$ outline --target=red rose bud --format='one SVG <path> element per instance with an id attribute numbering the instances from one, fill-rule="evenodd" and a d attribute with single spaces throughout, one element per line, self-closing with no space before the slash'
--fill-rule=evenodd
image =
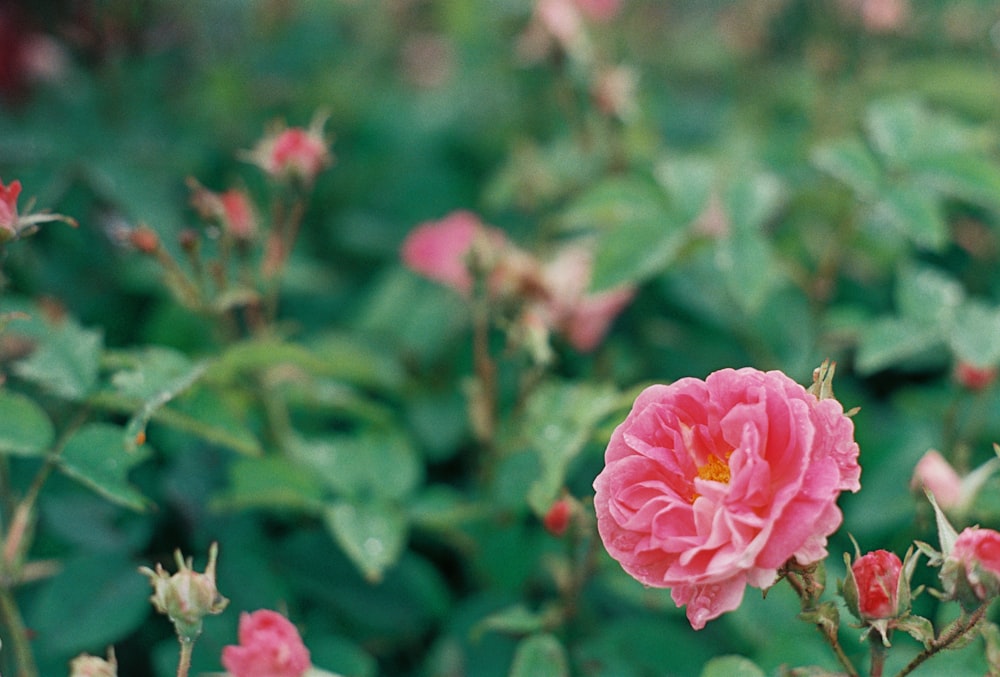
<path id="1" fill-rule="evenodd" d="M 144 254 L 153 254 L 159 249 L 159 239 L 157 233 L 148 227 L 141 226 L 129 232 L 129 242 L 135 249 Z"/>
<path id="2" fill-rule="evenodd" d="M 554 536 L 559 537 L 565 533 L 572 515 L 572 505 L 568 499 L 559 499 L 553 503 L 544 517 L 543 523 L 548 532 Z"/>
<path id="3" fill-rule="evenodd" d="M 902 567 L 902 563 L 898 556 L 885 550 L 878 550 L 868 553 L 856 560 L 851 567 L 851 573 L 857 592 L 857 614 L 862 621 L 872 621 L 897 617 L 899 611 L 897 594 Z"/>

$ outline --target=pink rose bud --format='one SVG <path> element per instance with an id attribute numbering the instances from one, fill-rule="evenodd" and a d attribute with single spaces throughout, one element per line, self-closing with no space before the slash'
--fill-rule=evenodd
<path id="1" fill-rule="evenodd" d="M 932 493 L 938 505 L 944 510 L 954 509 L 962 504 L 963 498 L 962 478 L 941 454 L 935 450 L 928 450 L 916 465 L 911 482 L 911 488 L 915 490 L 925 489 Z"/>
<path id="2" fill-rule="evenodd" d="M 1000 594 L 1000 533 L 991 529 L 970 527 L 963 530 L 958 536 L 950 553 L 946 553 L 940 574 L 947 598 L 958 600 L 968 611 Z"/>
<path id="3" fill-rule="evenodd" d="M 209 552 L 209 560 L 204 574 L 193 571 L 191 559 L 184 561 L 179 550 L 174 554 L 179 570 L 170 576 L 159 563 L 154 570 L 141 566 L 140 571 L 150 579 L 154 592 L 150 599 L 157 611 L 168 616 L 173 623 L 179 638 L 192 641 L 200 635 L 202 627 L 202 620 L 205 615 L 222 613 L 228 603 L 228 599 L 222 597 L 216 587 L 215 572 L 218 549 L 217 544 L 213 543 Z"/>
<path id="4" fill-rule="evenodd" d="M 19 219 L 17 208 L 17 203 L 18 197 L 21 191 L 21 185 L 20 181 L 14 180 L 6 188 L 0 180 L 0 243 L 17 235 Z"/>
<path id="5" fill-rule="evenodd" d="M 249 159 L 274 178 L 280 179 L 291 178 L 298 179 L 307 184 L 311 184 L 319 172 L 334 162 L 322 130 L 325 120 L 321 117 L 317 117 L 308 129 L 299 127 L 279 129 L 265 137 L 249 155 Z"/>
<path id="6" fill-rule="evenodd" d="M 872 621 L 897 617 L 899 612 L 897 594 L 902 566 L 901 560 L 894 553 L 883 550 L 878 550 L 868 553 L 857 559 L 851 566 L 851 577 L 856 588 L 857 600 L 857 616 L 864 621 Z"/>
<path id="7" fill-rule="evenodd" d="M 572 505 L 570 501 L 566 499 L 559 499 L 552 504 L 543 519 L 543 523 L 547 531 L 554 536 L 559 537 L 564 534 L 569 524 L 572 514 Z"/>
<path id="8" fill-rule="evenodd" d="M 107 660 L 87 654 L 82 654 L 73 659 L 70 663 L 70 677 L 117 677 L 117 664 L 113 650 L 109 650 L 109 655 Z"/>
<path id="9" fill-rule="evenodd" d="M 638 396 L 629 415 L 612 433 L 605 455 L 605 466 L 594 482 L 594 502 L 600 536 L 609 554 L 631 575 L 648 586 L 671 588 L 674 604 L 685 606 L 692 628 L 701 629 L 708 621 L 740 606 L 747 585 L 766 589 L 776 582 L 779 570 L 792 559 L 803 567 L 827 557 L 827 539 L 840 525 L 843 517 L 836 503 L 841 491 L 858 491 L 860 474 L 853 424 L 836 399 L 818 399 L 782 372 L 746 368 L 717 370 L 705 379 L 682 378 L 669 385 L 651 385 Z"/>
<path id="10" fill-rule="evenodd" d="M 980 391 L 986 389 L 994 383 L 997 377 L 998 371 L 996 367 L 978 367 L 969 363 L 959 361 L 955 368 L 954 374 L 954 378 L 957 383 L 967 389 L 973 391 Z"/>
<path id="11" fill-rule="evenodd" d="M 282 615 L 270 610 L 260 610 L 241 614 L 238 633 L 240 644 L 223 647 L 222 664 L 232 677 L 301 677 L 311 666 L 310 654 L 294 625 Z"/>

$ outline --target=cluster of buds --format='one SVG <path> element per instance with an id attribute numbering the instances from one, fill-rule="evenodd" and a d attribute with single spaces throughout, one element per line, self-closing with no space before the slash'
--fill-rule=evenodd
<path id="1" fill-rule="evenodd" d="M 552 258 L 543 261 L 510 242 L 501 230 L 484 225 L 476 214 L 465 211 L 456 211 L 437 221 L 424 222 L 411 231 L 402 246 L 402 259 L 411 270 L 454 289 L 466 297 L 472 294 L 476 279 L 483 279 L 487 296 L 501 305 L 517 307 L 518 316 L 513 325 L 512 336 L 518 336 L 541 363 L 547 359 L 548 333 L 560 333 L 577 350 L 589 352 L 598 346 L 614 319 L 632 299 L 635 289 L 626 285 L 595 293 L 588 291 L 592 273 L 592 251 L 586 246 L 574 242 L 559 249 Z"/>
<path id="2" fill-rule="evenodd" d="M 220 594 L 216 586 L 216 565 L 218 546 L 214 542 L 209 551 L 209 558 L 204 574 L 193 571 L 191 558 L 184 560 L 179 550 L 174 553 L 179 570 L 171 575 L 158 563 L 154 569 L 142 566 L 139 571 L 149 578 L 154 590 L 150 600 L 157 611 L 167 616 L 175 626 L 176 633 L 181 641 L 193 642 L 201 634 L 204 616 L 220 614 L 228 604 L 228 600 Z"/>
<path id="3" fill-rule="evenodd" d="M 75 220 L 67 216 L 43 212 L 31 214 L 29 205 L 29 214 L 19 214 L 17 203 L 22 187 L 20 181 L 16 180 L 5 186 L 0 180 L 0 245 L 12 240 L 32 234 L 36 231 L 39 224 L 56 221 L 60 221 L 73 226 L 77 225 Z"/>

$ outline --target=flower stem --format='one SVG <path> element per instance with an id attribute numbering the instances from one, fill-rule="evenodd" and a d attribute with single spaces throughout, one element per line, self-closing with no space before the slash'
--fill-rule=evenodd
<path id="1" fill-rule="evenodd" d="M 956 622 L 945 632 L 940 636 L 932 641 L 929 645 L 915 657 L 895 677 L 903 677 L 909 674 L 929 658 L 938 652 L 948 648 L 976 626 L 985 616 L 989 603 L 987 602 L 975 609 L 972 613 Z"/>
<path id="2" fill-rule="evenodd" d="M 191 659 L 193 651 L 194 639 L 179 636 L 180 647 L 180 655 L 177 673 L 177 677 L 188 677 L 190 669 Z"/>
<path id="3" fill-rule="evenodd" d="M 17 667 L 14 677 L 37 677 L 38 672 L 30 646 L 26 628 L 11 589 L 3 585 L 0 589 L 0 620 L 7 629 L 5 639 L 10 638 L 14 662 Z"/>

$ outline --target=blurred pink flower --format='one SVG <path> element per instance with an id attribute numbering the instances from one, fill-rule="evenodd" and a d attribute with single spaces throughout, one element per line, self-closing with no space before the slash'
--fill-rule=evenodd
<path id="1" fill-rule="evenodd" d="M 594 481 L 598 528 L 606 549 L 627 572 L 646 585 L 672 588 L 672 598 L 678 606 L 687 605 L 687 616 L 693 628 L 700 629 L 708 621 L 740 606 L 746 585 L 767 589 L 777 578 L 777 570 L 793 557 L 802 566 L 825 558 L 827 537 L 840 526 L 843 517 L 835 502 L 842 490 L 858 491 L 860 472 L 852 423 L 835 398 L 819 400 L 781 372 L 746 369 L 716 371 L 703 380 L 688 377 L 667 385 L 653 385 L 639 394 L 629 415 L 614 431 L 605 454 L 605 468 Z"/>
<path id="2" fill-rule="evenodd" d="M 241 614 L 239 625 L 239 645 L 224 646 L 221 660 L 224 668 L 234 677 L 301 677 L 311 666 L 310 655 L 294 625 L 281 614 L 267 609 Z"/>
<path id="3" fill-rule="evenodd" d="M 322 131 L 325 119 L 318 116 L 308 129 L 300 127 L 280 128 L 270 133 L 248 154 L 248 158 L 271 176 L 277 178 L 296 178 L 310 184 L 321 170 L 332 163 L 333 159 Z"/>
<path id="4" fill-rule="evenodd" d="M 978 367 L 969 363 L 960 361 L 955 365 L 954 378 L 957 383 L 967 389 L 973 391 L 978 391 L 986 389 L 996 381 L 998 371 L 996 367 Z"/>
<path id="5" fill-rule="evenodd" d="M 252 239 L 256 231 L 256 217 L 249 198 L 245 191 L 237 189 L 230 189 L 218 196 L 222 207 L 223 225 L 231 235 L 240 240 L 247 240 Z"/>
<path id="6" fill-rule="evenodd" d="M 856 587 L 859 618 L 864 621 L 871 621 L 894 618 L 898 615 L 898 587 L 903 564 L 898 556 L 886 550 L 876 550 L 858 558 L 851 566 L 851 576 Z"/>
<path id="7" fill-rule="evenodd" d="M 974 527 L 969 527 L 959 533 L 950 553 L 946 553 L 945 560 L 940 575 L 949 598 L 960 600 L 966 608 L 973 607 L 1000 594 L 1000 534 L 996 530 Z"/>
<path id="8" fill-rule="evenodd" d="M 472 212 L 460 210 L 451 213 L 440 220 L 423 222 L 414 228 L 404 241 L 401 252 L 403 261 L 410 269 L 428 278 L 451 287 L 466 295 L 471 293 L 473 282 L 468 260 L 476 239 L 482 236 L 487 230 L 478 217 Z"/>
<path id="9" fill-rule="evenodd" d="M 7 239 L 16 235 L 18 231 L 18 226 L 19 220 L 17 208 L 17 203 L 18 197 L 21 191 L 21 183 L 17 180 L 13 180 L 6 188 L 0 180 L 0 231 L 6 232 L 7 236 L 0 235 L 0 240 Z"/>
<path id="10" fill-rule="evenodd" d="M 588 19 L 597 22 L 606 22 L 616 17 L 621 8 L 622 0 L 574 0 L 577 7 Z"/>
<path id="11" fill-rule="evenodd" d="M 910 487 L 915 490 L 926 489 L 932 493 L 938 505 L 944 510 L 950 510 L 962 504 L 963 500 L 962 478 L 944 457 L 937 450 L 929 450 L 924 454 L 915 467 Z"/>
<path id="12" fill-rule="evenodd" d="M 614 319 L 631 302 L 635 290 L 630 286 L 622 286 L 596 293 L 587 292 L 592 276 L 593 255 L 590 249 L 582 245 L 569 245 L 560 250 L 543 268 L 543 283 L 546 294 L 542 314 L 551 329 L 563 334 L 576 349 L 585 352 L 595 349 L 600 343 Z"/>

